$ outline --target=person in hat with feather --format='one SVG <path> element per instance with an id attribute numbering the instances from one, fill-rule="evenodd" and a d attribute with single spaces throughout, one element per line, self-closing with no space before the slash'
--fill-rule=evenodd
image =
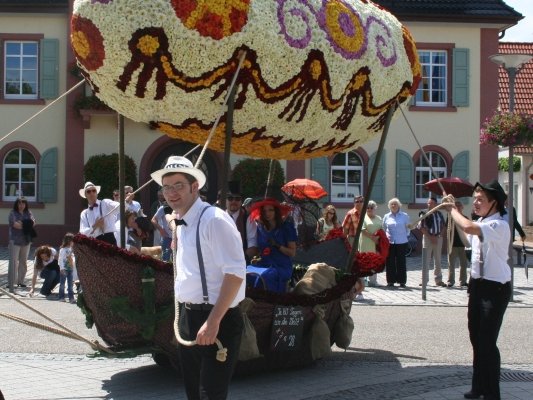
<path id="1" fill-rule="evenodd" d="M 170 156 L 163 169 L 154 172 L 150 175 L 162 188 L 165 199 L 177 217 L 174 234 L 175 296 L 177 303 L 177 333 L 179 345 L 179 355 L 185 387 L 188 399 L 227 399 L 229 385 L 238 357 L 243 327 L 243 320 L 238 305 L 245 297 L 245 278 L 246 266 L 241 237 L 232 218 L 228 213 L 201 200 L 199 192 L 207 180 L 202 171 L 194 167 L 189 159 L 179 156 Z M 227 350 L 227 359 L 219 361 L 217 353 L 216 338 Z M 189 346 L 183 341 L 193 341 L 197 344 Z"/>
<path id="2" fill-rule="evenodd" d="M 443 200 L 448 206 L 446 207 L 458 228 L 469 236 L 472 248 L 471 277 L 469 282 L 468 321 L 469 336 L 473 349 L 473 372 L 471 390 L 463 395 L 468 399 L 483 399 L 500 400 L 500 355 L 497 345 L 497 340 L 505 312 L 511 296 L 511 271 L 508 265 L 508 250 L 511 237 L 509 224 L 504 220 L 506 195 L 498 180 L 493 180 L 486 184 L 476 183 L 474 190 L 473 212 L 480 217 L 475 221 L 468 220 L 456 207 L 454 196 L 445 196 Z"/>

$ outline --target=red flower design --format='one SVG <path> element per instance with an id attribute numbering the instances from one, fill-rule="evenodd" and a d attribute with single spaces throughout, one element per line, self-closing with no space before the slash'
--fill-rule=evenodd
<path id="1" fill-rule="evenodd" d="M 81 17 L 77 15 L 73 15 L 71 22 L 71 30 L 72 28 L 71 40 L 73 49 L 78 60 L 88 71 L 93 71 L 102 66 L 105 58 L 105 50 L 103 42 L 103 38 L 98 28 L 89 19 Z"/>

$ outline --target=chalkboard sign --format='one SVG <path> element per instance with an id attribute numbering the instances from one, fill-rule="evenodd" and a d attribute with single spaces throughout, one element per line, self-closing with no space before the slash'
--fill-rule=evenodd
<path id="1" fill-rule="evenodd" d="M 271 338 L 271 350 L 278 351 L 296 350 L 300 347 L 302 339 L 304 319 L 303 308 L 299 306 L 283 306 L 277 305 L 274 310 Z"/>

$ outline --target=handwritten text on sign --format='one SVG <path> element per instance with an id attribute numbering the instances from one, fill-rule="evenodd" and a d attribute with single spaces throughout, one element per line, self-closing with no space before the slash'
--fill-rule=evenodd
<path id="1" fill-rule="evenodd" d="M 301 344 L 302 339 L 304 319 L 303 308 L 299 306 L 283 306 L 277 305 L 274 310 L 271 339 L 271 349 L 279 351 L 293 350 L 297 350 Z"/>

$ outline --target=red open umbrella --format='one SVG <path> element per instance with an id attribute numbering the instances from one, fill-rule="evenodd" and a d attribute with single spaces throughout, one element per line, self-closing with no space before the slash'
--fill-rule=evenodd
<path id="1" fill-rule="evenodd" d="M 457 198 L 462 197 L 469 197 L 473 195 L 474 186 L 469 182 L 463 179 L 456 177 L 447 177 L 443 178 L 440 178 L 429 181 L 424 184 L 424 189 L 438 195 L 443 195 L 442 190 L 439 181 L 447 195 L 450 194 Z"/>
<path id="2" fill-rule="evenodd" d="M 315 200 L 323 197 L 327 195 L 327 193 L 319 183 L 313 180 L 301 178 L 300 179 L 296 179 L 285 184 L 281 189 L 284 193 L 294 199 L 299 200 L 303 200 L 308 199 Z"/>

